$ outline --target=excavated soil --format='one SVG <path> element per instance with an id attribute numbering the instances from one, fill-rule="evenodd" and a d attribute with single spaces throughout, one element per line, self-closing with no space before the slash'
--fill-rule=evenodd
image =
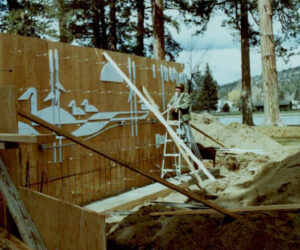
<path id="1" fill-rule="evenodd" d="M 249 149 L 249 152 L 241 154 L 233 154 L 217 151 L 216 156 L 216 163 L 214 171 L 218 170 L 219 175 L 215 182 L 204 180 L 202 186 L 207 197 L 215 197 L 214 202 L 223 206 L 243 206 L 273 204 L 283 204 L 300 203 L 300 146 L 285 146 L 278 143 L 269 137 L 248 126 L 235 123 L 226 126 L 219 122 L 218 119 L 206 113 L 199 115 L 193 114 L 193 124 L 229 148 Z M 196 141 L 207 146 L 216 146 L 216 144 L 199 133 L 193 130 Z M 252 150 L 260 150 L 265 153 L 262 155 L 250 152 Z"/>
<path id="2" fill-rule="evenodd" d="M 206 113 L 200 115 L 192 114 L 192 124 L 197 127 L 224 145 L 228 148 L 246 149 L 245 153 L 239 154 L 227 153 L 217 149 L 215 168 L 210 170 L 216 176 L 216 181 L 212 182 L 202 175 L 201 191 L 195 184 L 189 188 L 199 193 L 219 205 L 227 207 L 273 204 L 300 204 L 300 146 L 285 146 L 278 143 L 267 136 L 248 126 L 235 123 L 226 126 L 220 123 L 218 119 Z M 197 215 L 182 215 L 153 217 L 148 214 L 152 211 L 167 211 L 166 207 L 155 206 L 141 207 L 137 212 L 126 217 L 108 237 L 108 249 L 238 249 L 300 249 L 300 214 L 288 212 L 243 213 L 240 220 L 232 220 L 222 215 L 207 216 Z M 196 142 L 206 147 L 219 147 L 216 143 L 194 130 L 193 131 Z M 254 153 L 253 150 L 260 150 L 263 154 Z M 175 198 L 173 202 L 178 202 Z"/>
<path id="3" fill-rule="evenodd" d="M 300 249 L 300 235 L 299 231 L 300 221 L 300 215 L 295 213 L 278 212 L 259 214 L 244 214 L 240 220 L 231 220 L 230 218 L 220 215 L 211 216 L 191 215 L 183 215 L 154 217 L 149 215 L 152 211 L 165 211 L 166 207 L 152 206 L 143 207 L 135 213 L 130 215 L 123 220 L 115 231 L 109 235 L 107 245 L 108 249 L 181 249 L 211 249 L 238 250 L 245 249 L 254 250 L 264 249 L 269 250 L 278 249 Z"/>

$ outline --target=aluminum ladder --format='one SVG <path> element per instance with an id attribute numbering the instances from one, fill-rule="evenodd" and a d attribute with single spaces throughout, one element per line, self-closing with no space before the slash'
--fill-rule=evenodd
<path id="1" fill-rule="evenodd" d="M 182 158 L 181 153 L 177 150 L 175 145 L 173 141 L 169 135 L 168 136 L 168 132 L 166 132 L 164 141 L 163 156 L 161 170 L 161 178 L 164 178 L 165 174 L 166 176 L 168 172 L 176 172 L 177 177 L 180 177 L 181 173 L 181 164 Z M 181 113 L 179 110 L 178 115 L 178 120 L 170 120 L 170 111 L 171 113 L 170 109 L 167 113 L 167 121 L 168 125 L 174 129 L 179 137 L 181 136 Z M 174 158 L 173 168 L 166 168 L 165 163 L 166 157 L 169 157 Z M 168 145 L 170 145 L 169 150 L 170 151 L 172 150 L 173 152 L 167 152 L 168 148 Z"/>

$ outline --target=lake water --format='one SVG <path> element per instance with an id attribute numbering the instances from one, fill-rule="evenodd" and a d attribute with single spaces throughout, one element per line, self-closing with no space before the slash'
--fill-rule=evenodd
<path id="1" fill-rule="evenodd" d="M 296 114 L 281 114 L 280 116 L 282 120 L 285 125 L 300 125 L 300 114 L 298 113 Z M 221 123 L 226 124 L 226 125 L 231 123 L 234 122 L 242 123 L 242 115 L 236 115 L 232 116 L 228 115 L 230 116 L 217 116 Z M 254 116 L 253 114 L 254 124 L 257 125 L 263 125 L 264 119 L 264 115 L 262 114 L 255 114 Z"/>

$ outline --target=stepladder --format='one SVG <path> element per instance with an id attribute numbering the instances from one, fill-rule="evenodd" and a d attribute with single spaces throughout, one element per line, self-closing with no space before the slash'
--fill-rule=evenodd
<path id="1" fill-rule="evenodd" d="M 161 178 L 164 178 L 170 172 L 175 172 L 178 178 L 179 176 L 179 179 L 181 175 L 182 159 L 181 153 L 179 151 L 176 147 L 173 140 L 171 138 L 168 133 L 169 132 L 166 132 L 164 142 L 163 155 L 161 171 Z M 175 131 L 178 136 L 182 136 L 183 132 L 182 131 L 182 127 L 181 114 L 180 110 L 178 111 L 177 116 L 178 117 L 172 117 L 170 109 L 167 113 L 167 122 L 171 128 Z"/>

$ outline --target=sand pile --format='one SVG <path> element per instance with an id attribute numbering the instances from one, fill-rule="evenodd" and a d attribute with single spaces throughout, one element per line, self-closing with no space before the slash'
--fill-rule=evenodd
<path id="1" fill-rule="evenodd" d="M 267 155 L 259 155 L 252 153 L 236 154 L 230 154 L 217 151 L 216 158 L 216 167 L 220 172 L 220 178 L 217 178 L 216 182 L 212 182 L 205 180 L 203 186 L 208 197 L 215 197 L 214 202 L 220 205 L 227 206 L 243 206 L 267 204 L 283 204 L 300 203 L 300 147 L 290 147 L 281 145 L 270 138 L 245 125 L 235 123 L 227 126 L 222 124 L 214 117 L 208 114 L 194 115 L 193 116 L 193 124 L 224 144 L 231 147 L 247 149 L 259 149 L 264 151 Z M 209 145 L 213 145 L 209 139 L 205 139 L 202 135 L 194 131 L 196 141 Z"/>
<path id="2" fill-rule="evenodd" d="M 198 114 L 192 113 L 192 119 L 191 124 L 192 124 L 206 133 L 221 143 L 230 148 L 253 149 L 258 149 L 263 150 L 267 152 L 280 151 L 284 147 L 269 137 L 258 132 L 249 126 L 237 123 L 233 123 L 227 126 L 223 124 L 215 117 L 207 113 Z M 220 146 L 200 133 L 193 130 L 193 133 L 196 141 L 206 147 L 220 147 Z"/>
<path id="3" fill-rule="evenodd" d="M 108 236 L 108 249 L 202 249 L 226 249 L 230 250 L 239 249 L 299 249 L 300 245 L 300 236 L 298 231 L 300 215 L 289 213 L 247 214 L 238 220 L 232 221 L 222 215 L 209 216 L 193 215 L 182 215 L 166 217 L 167 216 L 153 217 L 148 214 L 154 211 L 165 211 L 166 207 L 153 206 L 148 207 L 143 207 L 135 213 L 130 215 L 123 220 L 115 231 Z"/>

